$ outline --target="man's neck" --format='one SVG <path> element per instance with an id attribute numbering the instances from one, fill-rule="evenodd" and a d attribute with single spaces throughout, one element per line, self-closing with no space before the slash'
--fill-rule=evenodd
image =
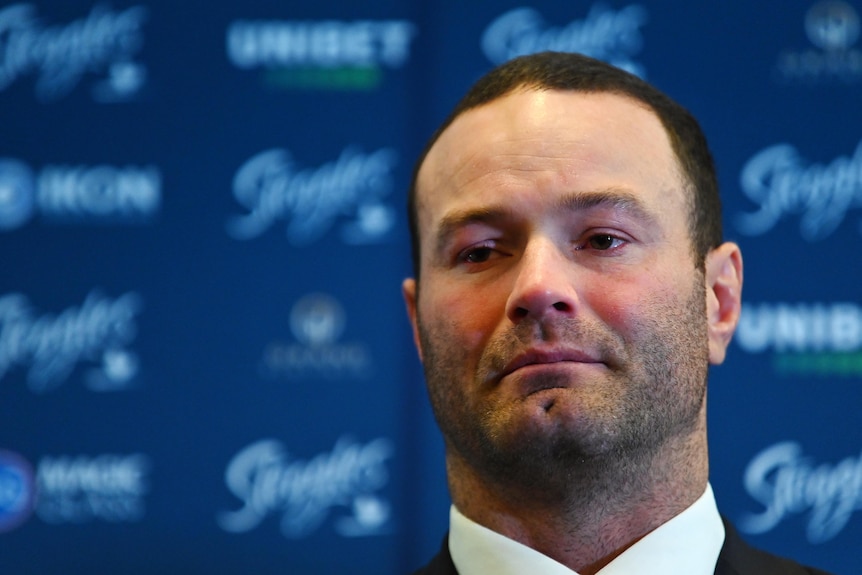
<path id="1" fill-rule="evenodd" d="M 705 438 L 695 435 L 670 443 L 647 457 L 614 458 L 613 462 L 597 461 L 576 470 L 554 485 L 545 485 L 538 481 L 529 485 L 514 484 L 481 476 L 456 456 L 449 454 L 447 463 L 453 502 L 463 514 L 478 523 L 547 555 L 583 575 L 592 575 L 645 535 L 681 512 L 703 494 L 708 478 Z"/>

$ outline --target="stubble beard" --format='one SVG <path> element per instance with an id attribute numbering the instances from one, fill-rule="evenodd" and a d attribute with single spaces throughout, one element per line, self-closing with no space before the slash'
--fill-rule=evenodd
<path id="1" fill-rule="evenodd" d="M 628 340 L 602 326 L 571 319 L 551 325 L 523 322 L 488 343 L 470 380 L 464 383 L 463 368 L 469 353 L 446 333 L 447 326 L 427 327 L 420 319 L 420 336 L 423 347 L 425 371 L 432 407 L 447 444 L 447 458 L 467 467 L 489 484 L 518 493 L 526 492 L 558 503 L 599 487 L 636 490 L 649 481 L 654 458 L 672 441 L 696 432 L 700 422 L 705 394 L 708 357 L 704 289 L 702 275 L 693 285 L 689 299 L 680 306 L 664 302 L 642 302 L 652 313 L 639 319 Z M 548 410 L 548 420 L 536 425 L 534 419 L 524 417 L 518 403 L 493 401 L 495 390 L 482 383 L 484 373 L 508 361 L 523 348 L 540 342 L 544 339 L 576 346 L 582 343 L 598 351 L 607 368 L 606 376 L 573 385 L 578 416 L 554 419 L 553 409 L 566 409 L 556 405 Z M 564 382 L 547 381 L 550 387 Z"/>

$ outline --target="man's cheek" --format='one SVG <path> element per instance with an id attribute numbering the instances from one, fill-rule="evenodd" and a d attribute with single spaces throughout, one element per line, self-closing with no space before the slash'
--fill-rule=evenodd
<path id="1" fill-rule="evenodd" d="M 450 311 L 449 315 L 450 327 L 457 335 L 462 344 L 469 349 L 474 349 L 483 345 L 500 320 L 499 314 L 495 314 L 491 306 L 491 302 L 471 295 L 467 296 L 463 295 L 459 297 L 453 297 L 447 303 L 445 309 Z"/>

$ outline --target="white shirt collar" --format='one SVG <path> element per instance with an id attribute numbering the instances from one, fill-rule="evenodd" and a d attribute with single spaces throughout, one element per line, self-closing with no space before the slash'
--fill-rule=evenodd
<path id="1" fill-rule="evenodd" d="M 597 573 L 600 575 L 712 575 L 725 537 L 724 527 L 717 508 L 711 486 L 707 485 L 705 493 L 688 508 L 638 541 Z M 525 573 L 547 575 L 577 575 L 575 572 L 554 560 L 530 548 L 480 525 L 461 514 L 453 505 L 450 510 L 450 531 L 448 544 L 453 561 L 460 575 L 521 575 Z"/>

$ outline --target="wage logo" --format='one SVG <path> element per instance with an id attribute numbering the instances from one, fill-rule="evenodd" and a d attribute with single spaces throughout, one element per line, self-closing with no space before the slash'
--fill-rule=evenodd
<path id="1" fill-rule="evenodd" d="M 18 454 L 0 450 L 0 532 L 11 530 L 26 522 L 34 511 L 39 519 L 48 524 L 78 524 L 93 520 L 99 520 L 112 523 L 141 521 L 145 513 L 145 498 L 149 490 L 148 481 L 151 464 L 149 457 L 143 454 L 103 454 L 94 456 L 74 455 L 45 456 L 37 462 L 35 474 L 29 462 Z"/>
<path id="2" fill-rule="evenodd" d="M 14 230 L 23 226 L 37 215 L 48 221 L 59 222 L 130 224 L 147 222 L 153 219 L 160 210 L 162 193 L 161 174 L 156 167 L 117 167 L 105 165 L 85 166 L 48 165 L 37 171 L 18 159 L 0 158 L 0 232 Z"/>
<path id="3" fill-rule="evenodd" d="M 785 441 L 767 448 L 753 458 L 744 472 L 744 486 L 749 495 L 764 507 L 763 512 L 746 514 L 739 523 L 740 530 L 752 534 L 761 534 L 771 531 L 790 515 L 809 512 L 806 533 L 808 541 L 814 544 L 823 543 L 833 539 L 847 526 L 854 512 L 862 510 L 862 456 L 850 456 L 835 464 L 824 463 L 816 464 L 813 459 L 804 455 L 801 447 L 797 442 Z"/>
<path id="4" fill-rule="evenodd" d="M 116 298 L 107 297 L 94 290 L 86 298 L 82 305 L 70 307 L 57 314 L 37 315 L 27 296 L 17 293 L 0 295 L 0 382 L 17 367 L 27 368 L 27 384 L 32 391 L 40 393 L 52 390 L 65 383 L 78 364 L 89 364 L 89 368 L 83 373 L 85 385 L 93 391 L 124 390 L 134 385 L 139 371 L 139 362 L 136 354 L 128 348 L 137 335 L 136 316 L 141 312 L 142 302 L 138 294 L 130 292 Z"/>
<path id="5" fill-rule="evenodd" d="M 481 46 L 486 56 L 493 64 L 501 64 L 513 58 L 547 50 L 582 53 L 605 61 L 642 77 L 646 74 L 645 67 L 634 58 L 643 48 L 641 29 L 647 21 L 647 10 L 642 6 L 633 4 L 616 11 L 602 4 L 594 4 L 584 20 L 575 20 L 562 27 L 548 26 L 539 12 L 532 8 L 517 8 L 503 14 L 493 21 L 482 34 Z"/>
<path id="6" fill-rule="evenodd" d="M 377 87 L 384 79 L 386 70 L 396 70 L 404 67 L 409 60 L 411 43 L 415 33 L 415 26 L 407 20 L 308 21 L 239 20 L 229 24 L 226 37 L 227 56 L 232 64 L 242 70 L 262 69 L 265 83 L 275 87 L 300 89 L 315 88 L 334 90 L 368 90 Z"/>
<path id="7" fill-rule="evenodd" d="M 281 514 L 281 531 L 285 537 L 296 539 L 312 535 L 332 514 L 337 516 L 334 525 L 336 532 L 345 537 L 359 537 L 385 534 L 391 530 L 391 504 L 379 493 L 389 482 L 388 460 L 393 456 L 394 446 L 389 439 L 379 438 L 364 444 L 347 437 L 341 437 L 330 452 L 323 452 L 308 461 L 292 457 L 280 441 L 273 439 L 263 439 L 244 448 L 231 459 L 225 471 L 225 482 L 229 491 L 243 503 L 238 510 L 219 513 L 216 520 L 221 528 L 232 533 L 244 533 L 256 528 L 271 514 Z"/>
<path id="8" fill-rule="evenodd" d="M 786 50 L 780 54 L 776 69 L 778 79 L 789 82 L 819 83 L 837 80 L 845 82 L 856 82 L 862 79 L 862 51 L 854 47 L 860 36 L 860 18 L 855 8 L 850 4 L 842 0 L 823 0 L 813 5 L 807 12 L 804 19 L 804 28 L 807 36 L 814 48 L 802 50 Z"/>
<path id="9" fill-rule="evenodd" d="M 754 212 L 736 214 L 735 223 L 737 228 L 742 234 L 754 236 L 768 233 L 781 219 L 793 214 L 800 214 L 800 236 L 809 241 L 822 240 L 832 234 L 845 220 L 849 211 L 862 208 L 862 141 L 851 155 L 841 156 L 827 163 L 807 163 L 793 145 L 783 143 L 768 147 L 757 153 L 743 167 L 740 177 L 740 186 L 745 196 L 758 207 Z M 858 228 L 862 234 L 862 219 Z"/>
<path id="10" fill-rule="evenodd" d="M 0 159 L 0 230 L 7 230 L 16 228 L 22 225 L 30 219 L 35 210 L 35 200 L 36 194 L 35 179 L 29 167 L 21 162 L 9 159 Z"/>
<path id="11" fill-rule="evenodd" d="M 87 16 L 65 25 L 46 25 L 36 16 L 34 5 L 19 3 L 0 8 L 0 91 L 5 90 L 25 75 L 37 75 L 36 94 L 42 102 L 55 101 L 71 93 L 86 75 L 95 75 L 100 79 L 91 87 L 92 97 L 98 102 L 113 102 L 129 100 L 140 93 L 146 81 L 146 68 L 135 60 L 143 45 L 142 29 L 147 15 L 147 8 L 139 6 L 116 11 L 102 5 L 95 5 Z"/>
<path id="12" fill-rule="evenodd" d="M 774 371 L 781 375 L 822 376 L 862 376 L 862 306 L 853 302 L 819 303 L 757 303 L 745 302 L 743 306 L 739 323 L 734 340 L 739 347 L 749 354 L 770 354 Z"/>
<path id="13" fill-rule="evenodd" d="M 268 377 L 286 378 L 292 380 L 321 377 L 329 380 L 345 378 L 362 379 L 371 376 L 372 366 L 371 354 L 365 344 L 358 342 L 339 342 L 346 326 L 346 314 L 340 302 L 328 294 L 313 293 L 300 298 L 294 305 L 290 314 L 290 329 L 296 341 L 275 341 L 267 345 L 260 364 L 261 374 Z"/>
<path id="14" fill-rule="evenodd" d="M 0 450 L 0 533 L 14 529 L 26 521 L 33 511 L 36 488 L 32 468 L 24 458 L 13 452 Z"/>
<path id="15" fill-rule="evenodd" d="M 308 245 L 320 239 L 346 216 L 349 220 L 340 225 L 340 234 L 343 242 L 351 245 L 377 243 L 386 240 L 394 228 L 396 219 L 395 210 L 385 199 L 392 191 L 392 177 L 397 155 L 393 149 L 386 147 L 365 155 L 355 147 L 349 146 L 334 160 L 315 168 L 299 169 L 290 151 L 283 149 L 272 149 L 259 153 L 244 163 L 236 173 L 233 183 L 233 196 L 248 213 L 230 219 L 227 224 L 228 235 L 240 241 L 258 238 L 279 220 L 287 221 L 286 234 L 293 246 Z"/>
<path id="16" fill-rule="evenodd" d="M 46 456 L 40 460 L 37 470 L 37 514 L 44 522 L 53 524 L 68 523 L 76 524 L 95 519 L 112 523 L 141 521 L 145 514 L 146 497 L 149 491 L 149 476 L 152 465 L 149 457 L 140 453 L 127 454 L 104 454 L 93 456 L 76 455 Z"/>

